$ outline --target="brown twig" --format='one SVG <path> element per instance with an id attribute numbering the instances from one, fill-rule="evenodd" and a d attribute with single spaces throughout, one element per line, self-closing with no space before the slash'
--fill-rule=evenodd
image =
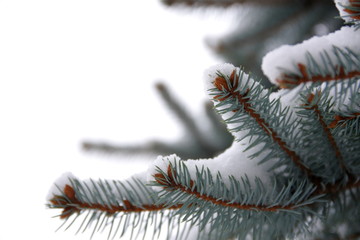
<path id="1" fill-rule="evenodd" d="M 59 195 L 55 195 L 50 201 L 52 205 L 52 208 L 59 208 L 63 209 L 63 210 L 60 216 L 61 219 L 65 219 L 69 218 L 72 214 L 76 213 L 80 213 L 83 209 L 92 210 L 96 210 L 100 211 L 105 212 L 109 215 L 112 215 L 116 213 L 122 212 L 127 213 L 134 212 L 155 211 L 159 211 L 169 209 L 178 209 L 182 207 L 181 204 L 173 206 L 167 207 L 164 205 L 145 204 L 141 206 L 135 206 L 128 200 L 123 200 L 123 205 L 106 205 L 98 203 L 89 203 L 80 201 L 76 196 L 75 191 L 70 185 L 65 185 L 63 192 L 64 192 L 64 196 Z"/>
<path id="2" fill-rule="evenodd" d="M 276 212 L 282 210 L 289 210 L 297 208 L 293 203 L 286 206 L 278 205 L 272 206 L 270 207 L 265 205 L 247 204 L 243 204 L 226 201 L 198 192 L 194 186 L 194 181 L 190 179 L 190 187 L 185 186 L 176 182 L 175 178 L 176 174 L 169 164 L 167 171 L 167 176 L 164 176 L 161 172 L 154 175 L 155 179 L 159 184 L 163 185 L 165 189 L 170 189 L 170 191 L 178 190 L 193 196 L 197 198 L 216 205 L 244 210 L 261 211 L 272 212 Z"/>
<path id="3" fill-rule="evenodd" d="M 299 62 L 298 67 L 298 68 L 301 74 L 300 76 L 290 76 L 284 73 L 283 78 L 281 78 L 276 80 L 281 88 L 291 88 L 295 85 L 299 85 L 303 83 L 312 82 L 321 82 L 335 81 L 358 77 L 360 76 L 360 71 L 353 71 L 346 73 L 343 67 L 340 67 L 338 73 L 334 76 L 330 75 L 330 74 L 323 76 L 324 75 L 309 76 L 305 65 Z"/>
<path id="4" fill-rule="evenodd" d="M 349 172 L 344 163 L 344 160 L 339 147 L 337 143 L 334 138 L 333 134 L 332 134 L 330 129 L 324 120 L 324 118 L 319 108 L 317 103 L 314 102 L 315 96 L 315 94 L 310 94 L 305 105 L 306 110 L 311 110 L 315 113 L 316 117 L 316 118 L 319 122 L 331 146 L 334 150 L 335 151 L 335 155 L 338 160 L 340 168 L 341 169 L 346 173 L 349 174 Z M 316 97 L 320 97 L 321 94 L 322 93 L 318 92 Z"/>

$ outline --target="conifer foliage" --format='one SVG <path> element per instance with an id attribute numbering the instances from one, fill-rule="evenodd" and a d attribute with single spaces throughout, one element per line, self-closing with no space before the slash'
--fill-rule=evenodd
<path id="1" fill-rule="evenodd" d="M 146 173 L 139 174 L 126 181 L 110 180 L 81 180 L 70 174 L 64 174 L 55 184 L 49 195 L 49 207 L 62 210 L 59 216 L 64 222 L 64 228 L 74 226 L 78 232 L 90 229 L 92 235 L 99 231 L 108 230 L 108 240 L 130 233 L 132 239 L 163 236 L 172 239 L 360 239 L 360 129 L 360 2 L 355 0 L 344 0 L 335 2 L 341 16 L 348 24 L 339 30 L 326 36 L 313 38 L 293 46 L 283 46 L 267 54 L 263 60 L 262 69 L 269 80 L 281 89 L 276 91 L 264 88 L 260 82 L 245 70 L 229 64 L 222 64 L 209 68 L 205 74 L 205 82 L 210 98 L 235 139 L 231 147 L 216 157 L 208 159 L 182 159 L 175 155 L 159 156 Z"/>

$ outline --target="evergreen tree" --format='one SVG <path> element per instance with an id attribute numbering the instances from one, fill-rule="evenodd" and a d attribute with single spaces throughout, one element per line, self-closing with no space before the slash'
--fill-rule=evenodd
<path id="1" fill-rule="evenodd" d="M 81 223 L 77 231 L 83 231 L 91 227 L 92 234 L 107 228 L 109 240 L 131 231 L 131 238 L 138 239 L 147 236 L 158 237 L 163 231 L 171 239 L 360 239 L 360 189 L 360 1 L 354 0 L 336 1 L 336 5 L 347 26 L 325 36 L 312 38 L 296 45 L 285 45 L 268 53 L 263 59 L 262 69 L 269 81 L 278 86 L 279 90 L 267 89 L 251 74 L 231 64 L 222 64 L 210 68 L 205 72 L 206 85 L 210 99 L 214 102 L 216 110 L 221 116 L 235 140 L 227 150 L 219 155 L 208 159 L 182 159 L 176 155 L 159 156 L 146 173 L 137 174 L 127 181 L 109 180 L 81 180 L 70 174 L 64 174 L 55 184 L 49 195 L 49 208 L 61 209 L 60 218 L 70 226 L 77 221 Z"/>

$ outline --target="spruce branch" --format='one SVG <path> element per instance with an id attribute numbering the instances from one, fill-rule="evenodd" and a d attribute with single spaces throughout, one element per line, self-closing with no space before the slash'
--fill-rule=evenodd
<path id="1" fill-rule="evenodd" d="M 264 72 L 274 84 L 276 84 L 283 88 L 292 89 L 299 86 L 306 87 L 310 89 L 321 85 L 326 88 L 339 87 L 341 88 L 335 97 L 350 88 L 357 80 L 360 75 L 360 64 L 359 49 L 356 43 L 360 38 L 359 32 L 350 27 L 343 27 L 338 31 L 320 38 L 314 37 L 300 44 L 293 46 L 284 46 L 269 53 L 264 57 L 262 67 Z M 342 39 L 354 39 L 354 41 L 345 41 Z M 315 48 L 312 46 L 322 46 Z"/>
<path id="2" fill-rule="evenodd" d="M 211 229 L 216 229 L 219 239 L 225 238 L 221 234 L 227 234 L 230 228 L 233 235 L 248 233 L 252 229 L 257 229 L 259 236 L 265 236 L 259 232 L 267 232 L 271 235 L 263 239 L 272 239 L 287 234 L 266 228 L 261 229 L 258 225 L 261 221 L 261 226 L 265 226 L 269 224 L 277 224 L 277 221 L 282 221 L 279 216 L 286 217 L 289 221 L 284 226 L 287 230 L 301 223 L 299 216 L 303 214 L 316 214 L 311 208 L 322 201 L 323 194 L 314 195 L 315 188 L 311 183 L 291 181 L 282 186 L 275 181 L 270 189 L 265 186 L 260 179 L 256 179 L 255 185 L 251 183 L 246 176 L 238 180 L 233 177 L 229 177 L 229 184 L 225 184 L 220 173 L 214 177 L 212 172 L 208 169 L 203 168 L 197 169 L 193 180 L 191 177 L 190 172 L 186 165 L 188 161 L 176 161 L 170 163 L 165 170 L 158 168 L 154 178 L 153 186 L 160 187 L 164 190 L 159 191 L 159 198 L 169 206 L 178 205 L 180 202 L 183 206 L 175 213 L 180 215 L 183 220 L 189 221 L 193 224 L 199 224 L 202 231 L 209 223 Z"/>
<path id="3" fill-rule="evenodd" d="M 219 171 L 215 176 L 213 171 L 205 167 L 197 168 L 195 174 L 187 167 L 188 161 L 172 159 L 166 167 L 157 168 L 152 185 L 156 187 L 160 187 L 159 194 L 160 203 L 165 203 L 167 207 L 176 206 L 182 206 L 175 214 L 180 215 L 181 219 L 195 225 L 199 224 L 201 232 L 207 226 L 214 230 L 214 234 L 219 234 L 217 239 L 224 239 L 230 228 L 232 234 L 243 234 L 256 228 L 260 236 L 267 235 L 267 223 L 276 224 L 282 222 L 286 217 L 291 225 L 281 226 L 277 229 L 284 227 L 292 232 L 291 228 L 298 227 L 303 223 L 304 219 L 298 218 L 299 214 L 311 215 L 312 219 L 321 218 L 320 212 L 339 197 L 343 196 L 345 203 L 352 197 L 345 197 L 350 192 L 359 192 L 360 186 L 359 178 L 350 179 L 345 185 L 340 182 L 329 184 L 324 188 L 313 185 L 306 181 L 302 182 L 293 179 L 287 182 L 274 177 L 272 184 L 265 186 L 261 179 L 256 179 L 255 184 L 250 182 L 246 176 L 238 180 L 234 177 L 229 177 L 229 181 L 224 181 Z M 268 239 L 272 239 L 280 232 L 273 233 Z M 257 228 L 260 221 L 264 229 Z M 338 203 L 339 207 L 344 206 L 344 203 Z"/>
<path id="4" fill-rule="evenodd" d="M 335 181 L 340 178 L 349 177 L 351 174 L 346 164 L 342 152 L 346 149 L 341 149 L 339 145 L 339 140 L 330 127 L 329 120 L 334 119 L 331 109 L 332 104 L 331 103 L 326 95 L 319 92 L 312 93 L 307 97 L 304 96 L 302 100 L 304 102 L 302 106 L 303 111 L 298 111 L 297 114 L 303 118 L 303 125 L 301 129 L 303 133 L 304 137 L 303 141 L 304 145 L 304 155 L 302 156 L 308 158 L 308 165 L 317 173 L 322 177 L 322 181 Z M 318 146 L 318 141 L 323 143 L 321 147 Z M 314 148 L 316 145 L 316 152 Z"/>
<path id="5" fill-rule="evenodd" d="M 311 86 L 315 86 L 323 83 L 332 84 L 333 87 L 336 81 L 343 81 L 347 79 L 351 79 L 356 80 L 360 75 L 360 59 L 358 55 L 349 49 L 340 49 L 334 46 L 333 47 L 332 52 L 334 53 L 330 54 L 326 51 L 320 52 L 321 59 L 321 63 L 315 60 L 311 53 L 307 52 L 306 57 L 306 64 L 300 63 L 297 64 L 297 72 L 290 72 L 286 73 L 286 69 L 282 77 L 276 80 L 281 88 L 293 88 L 299 85 L 306 83 L 311 83 Z M 337 57 L 337 60 L 335 61 L 329 56 L 334 55 Z M 356 65 L 357 70 L 350 70 Z"/>
<path id="6" fill-rule="evenodd" d="M 64 188 L 64 196 L 56 195 L 49 201 L 52 203 L 51 208 L 59 208 L 64 210 L 60 216 L 61 219 L 65 219 L 69 217 L 75 213 L 79 214 L 83 210 L 95 210 L 103 212 L 109 215 L 113 215 L 113 214 L 122 212 L 127 213 L 131 213 L 147 211 L 158 211 L 166 209 L 165 206 L 152 204 L 153 205 L 146 204 L 139 206 L 135 206 L 128 200 L 122 200 L 124 205 L 110 205 L 102 203 L 95 203 L 83 202 L 79 200 L 76 196 L 75 191 L 71 186 L 67 185 Z M 177 209 L 181 207 L 180 204 L 179 206 L 174 206 L 168 209 Z"/>
<path id="7" fill-rule="evenodd" d="M 141 234 L 145 237 L 147 233 L 147 229 L 152 227 L 152 235 L 160 234 L 161 226 L 167 221 L 170 225 L 174 221 L 178 221 L 171 210 L 179 209 L 182 205 L 168 207 L 162 204 L 157 204 L 158 200 L 157 193 L 145 185 L 143 181 L 135 178 L 124 182 L 118 181 L 102 180 L 94 181 L 90 179 L 89 181 L 81 181 L 73 177 L 69 177 L 64 186 L 55 185 L 57 189 L 50 197 L 48 207 L 52 209 L 61 209 L 62 211 L 59 217 L 64 220 L 63 227 L 69 220 L 70 222 L 65 230 L 72 226 L 76 221 L 81 223 L 76 232 L 85 231 L 93 226 L 92 236 L 97 232 L 106 228 L 109 230 L 108 239 L 113 238 L 117 235 L 122 236 L 128 232 L 132 233 L 136 230 L 136 237 Z M 128 223 L 135 221 L 139 222 L 129 229 Z"/>
<path id="8" fill-rule="evenodd" d="M 244 200 L 240 203 L 234 201 L 233 199 L 229 200 L 223 200 L 229 195 L 237 196 L 242 195 L 236 192 L 232 193 L 224 194 L 221 198 L 212 196 L 209 194 L 209 190 L 203 190 L 200 188 L 206 188 L 206 185 L 214 185 L 220 189 L 212 191 L 217 192 L 221 191 L 220 186 L 226 189 L 226 186 L 221 185 L 221 175 L 218 175 L 218 182 L 214 182 L 210 176 L 210 172 L 203 169 L 196 171 L 197 179 L 201 179 L 201 184 L 196 184 L 190 177 L 185 184 L 182 182 L 176 169 L 186 169 L 186 165 L 181 162 L 182 166 L 180 167 L 169 165 L 166 173 L 159 169 L 157 174 L 154 175 L 156 183 L 154 186 L 162 186 L 166 191 L 175 191 L 185 193 L 184 195 L 188 195 L 203 201 L 211 203 L 215 205 L 243 210 L 253 211 L 274 212 L 294 210 L 299 207 L 309 204 L 311 203 L 299 202 L 288 204 L 270 204 L 272 205 L 258 204 L 266 200 L 260 199 L 256 199 L 256 203 L 251 204 L 246 202 L 250 202 L 256 198 L 254 196 L 248 197 L 243 197 L 248 200 Z M 236 188 L 243 184 L 248 184 L 248 180 L 242 178 L 242 184 L 233 178 L 230 178 L 231 182 L 231 188 Z M 289 191 L 291 184 L 289 184 L 288 189 L 281 190 L 282 194 L 286 195 L 285 193 Z M 259 179 L 258 186 L 264 190 L 264 186 Z M 187 205 L 188 206 L 193 204 L 178 204 L 174 207 Z M 301 194 L 295 193 L 291 193 L 297 197 Z M 166 193 L 164 199 L 168 198 L 167 192 Z M 310 190 L 307 190 L 310 194 L 314 189 Z M 243 188 L 252 188 L 248 185 Z M 189 170 L 184 170 L 182 171 L 186 172 Z M 194 206 L 198 207 L 198 203 Z M 276 191 L 274 188 L 272 192 Z M 279 199 L 283 198 L 278 196 Z M 180 173 L 181 176 L 184 173 Z M 174 204 L 175 201 L 170 204 Z"/>
<path id="9" fill-rule="evenodd" d="M 248 75 L 238 68 L 233 68 L 229 77 L 222 72 L 218 72 L 216 77 L 213 77 L 212 83 L 215 87 L 210 90 L 213 100 L 218 103 L 216 106 L 219 110 L 220 114 L 225 115 L 225 122 L 228 124 L 236 123 L 234 128 L 230 130 L 234 132 L 249 132 L 244 136 L 236 136 L 239 141 L 251 135 L 252 140 L 248 148 L 256 145 L 261 142 L 265 142 L 265 147 L 259 151 L 269 148 L 273 153 L 268 155 L 266 161 L 273 157 L 279 158 L 277 168 L 289 164 L 289 160 L 316 185 L 320 184 L 320 179 L 312 173 L 312 172 L 299 156 L 297 152 L 293 150 L 295 144 L 298 140 L 296 135 L 297 119 L 292 119 L 289 108 L 283 108 L 278 100 L 269 101 L 269 95 L 270 93 L 257 83 Z M 279 134 L 286 130 L 286 137 Z M 233 112 L 232 116 L 226 116 L 229 112 Z M 290 171 L 295 171 L 290 167 Z"/>
<path id="10" fill-rule="evenodd" d="M 340 105 L 336 111 L 335 115 L 333 117 L 333 121 L 329 124 L 329 128 L 332 128 L 339 136 L 356 138 L 360 132 L 360 99 L 359 84 L 353 84 L 351 89 L 346 95 L 348 96 L 347 100 L 345 104 Z"/>
<path id="11" fill-rule="evenodd" d="M 334 116 L 334 120 L 330 123 L 328 127 L 331 128 L 335 128 L 337 126 L 344 126 L 349 125 L 349 122 L 355 120 L 354 122 L 356 123 L 358 122 L 357 118 L 358 119 L 360 115 L 360 113 L 356 112 L 349 115 L 341 116 L 343 115 L 336 115 Z M 357 134 L 356 132 L 355 134 Z"/>

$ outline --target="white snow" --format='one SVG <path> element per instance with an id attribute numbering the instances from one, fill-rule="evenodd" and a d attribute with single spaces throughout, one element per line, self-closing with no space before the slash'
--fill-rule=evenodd
<path id="1" fill-rule="evenodd" d="M 333 46 L 336 46 L 340 48 L 350 48 L 356 55 L 360 55 L 360 31 L 356 31 L 353 27 L 346 26 L 333 33 L 320 37 L 316 36 L 299 44 L 293 45 L 285 45 L 266 54 L 263 59 L 262 66 L 262 70 L 272 83 L 277 84 L 277 79 L 281 78 L 285 72 L 299 73 L 297 66 L 298 63 L 306 64 L 306 54 L 309 53 L 313 56 L 316 62 L 321 65 L 321 53 L 325 50 L 328 52 L 332 62 L 337 62 L 336 57 L 332 50 Z M 354 65 L 348 70 L 353 70 L 359 67 Z"/>
<path id="2" fill-rule="evenodd" d="M 213 159 L 195 159 L 181 160 L 178 156 L 174 155 L 167 156 L 165 157 L 159 156 L 152 166 L 149 169 L 148 175 L 150 181 L 154 181 L 154 174 L 158 173 L 156 169 L 159 168 L 167 174 L 167 169 L 170 163 L 175 166 L 175 162 L 182 161 L 188 169 L 192 180 L 196 181 L 196 169 L 200 170 L 204 167 L 204 170 L 209 169 L 213 178 L 216 178 L 217 174 L 220 173 L 226 185 L 229 186 L 229 177 L 231 176 L 238 180 L 241 180 L 241 178 L 248 177 L 251 183 L 254 184 L 256 178 L 260 178 L 265 185 L 270 184 L 270 178 L 271 174 L 267 171 L 270 167 L 270 163 L 264 163 L 259 166 L 259 160 L 268 152 L 263 152 L 258 158 L 250 159 L 249 155 L 254 154 L 255 148 L 245 152 L 244 151 L 248 144 L 248 140 L 244 140 L 240 142 L 234 142 L 233 145 L 224 152 Z M 153 189 L 157 191 L 161 189 L 156 187 Z"/>
<path id="3" fill-rule="evenodd" d="M 70 179 L 75 179 L 75 177 L 71 172 L 68 172 L 64 173 L 55 181 L 50 189 L 48 194 L 46 198 L 47 201 L 51 200 L 55 195 L 63 195 L 63 191 L 65 186 L 68 185 L 72 186 Z"/>
<path id="4" fill-rule="evenodd" d="M 352 5 L 350 1 L 348 0 L 335 0 L 335 3 L 337 8 L 339 12 L 340 17 L 347 22 L 352 22 L 356 21 L 356 20 L 348 16 L 352 14 L 347 13 L 349 12 L 344 11 L 344 7 L 342 6 L 350 6 Z M 359 21 L 358 19 L 357 21 Z"/>
<path id="5" fill-rule="evenodd" d="M 235 66 L 229 63 L 224 63 L 222 64 L 218 64 L 208 68 L 208 69 L 204 71 L 204 88 L 206 93 L 208 94 L 210 92 L 207 90 L 214 88 L 214 87 L 213 83 L 218 76 L 218 72 L 220 72 L 224 75 L 229 77 L 234 70 L 235 68 Z"/>

